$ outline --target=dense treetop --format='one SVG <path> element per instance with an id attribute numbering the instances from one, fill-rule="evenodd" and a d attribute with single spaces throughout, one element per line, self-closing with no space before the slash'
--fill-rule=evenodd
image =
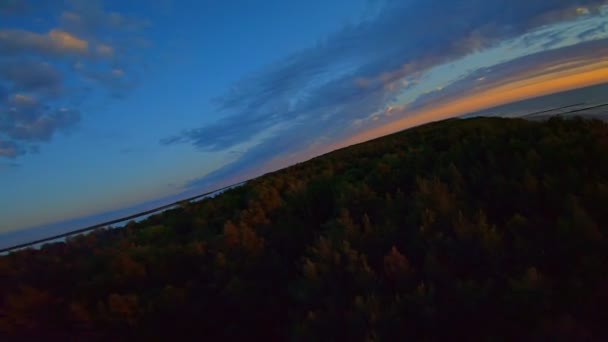
<path id="1" fill-rule="evenodd" d="M 598 121 L 551 119 L 543 123 L 519 119 L 479 118 L 462 120 L 456 119 L 430 124 L 334 152 L 251 181 L 214 198 L 188 204 L 119 229 L 100 230 L 36 249 L 22 250 L 0 258 L 0 336 L 3 340 L 28 338 L 97 340 L 138 338 L 161 339 L 196 336 L 212 340 L 374 341 L 413 340 L 608 340 L 608 209 L 608 124 Z"/>

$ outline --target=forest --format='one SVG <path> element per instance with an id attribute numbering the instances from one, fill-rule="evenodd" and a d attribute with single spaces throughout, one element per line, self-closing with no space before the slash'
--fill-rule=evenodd
<path id="1" fill-rule="evenodd" d="M 307 341 L 566 340 L 608 340 L 608 165 L 608 124 L 598 120 L 552 118 L 544 121 L 498 118 L 453 119 L 425 125 L 342 149 L 255 179 L 215 197 L 190 203 L 120 228 L 98 230 L 34 249 L 23 249 L 0 257 L 0 340 L 175 340 Z"/>

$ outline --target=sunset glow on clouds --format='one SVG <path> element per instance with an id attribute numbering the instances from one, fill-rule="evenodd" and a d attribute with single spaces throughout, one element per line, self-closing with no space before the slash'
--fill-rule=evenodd
<path id="1" fill-rule="evenodd" d="M 246 2 L 219 4 L 174 1 L 140 2 L 65 0 L 53 6 L 27 2 L 0 2 L 0 188 L 0 231 L 8 231 L 120 209 L 159 199 L 173 200 L 253 177 L 346 146 L 427 122 L 462 115 L 503 104 L 608 81 L 608 2 L 603 0 L 551 1 L 538 0 L 454 1 L 447 0 L 296 2 L 271 1 L 256 5 Z M 32 217 L 31 207 L 42 208 Z"/>
<path id="2" fill-rule="evenodd" d="M 372 139 L 384 135 L 429 122 L 436 121 L 517 101 L 577 88 L 608 82 L 608 60 L 583 67 L 573 68 L 563 71 L 536 76 L 532 76 L 470 94 L 463 94 L 462 97 L 419 109 L 410 111 L 403 107 L 397 115 L 401 118 L 376 128 L 366 130 L 359 134 L 353 136 L 342 142 L 338 146 L 342 147 Z"/>

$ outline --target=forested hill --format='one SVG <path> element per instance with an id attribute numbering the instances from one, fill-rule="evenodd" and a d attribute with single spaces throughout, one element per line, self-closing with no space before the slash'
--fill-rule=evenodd
<path id="1" fill-rule="evenodd" d="M 272 341 L 531 340 L 608 340 L 608 162 L 608 124 L 598 121 L 552 119 L 543 123 L 517 119 L 479 118 L 438 122 L 351 147 L 263 176 L 217 197 L 190 204 L 120 229 L 102 230 L 32 250 L 23 250 L 0 258 L 0 340 L 60 340 L 187 339 L 194 336 L 208 340 Z"/>

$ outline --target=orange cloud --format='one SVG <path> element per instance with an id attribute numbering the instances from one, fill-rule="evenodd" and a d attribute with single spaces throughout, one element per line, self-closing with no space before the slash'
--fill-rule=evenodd
<path id="1" fill-rule="evenodd" d="M 87 51 L 88 47 L 88 42 L 84 40 L 78 38 L 74 36 L 67 32 L 59 30 L 51 30 L 48 35 L 54 46 L 59 50 L 69 51 L 83 53 Z"/>
<path id="2" fill-rule="evenodd" d="M 0 29 L 0 44 L 2 44 L 6 53 L 10 54 L 26 52 L 30 52 L 44 54 L 53 54 L 57 55 L 76 54 L 84 55 L 88 52 L 89 43 L 85 40 L 77 37 L 63 30 L 54 29 L 45 34 L 41 34 L 24 30 L 4 29 Z"/>

